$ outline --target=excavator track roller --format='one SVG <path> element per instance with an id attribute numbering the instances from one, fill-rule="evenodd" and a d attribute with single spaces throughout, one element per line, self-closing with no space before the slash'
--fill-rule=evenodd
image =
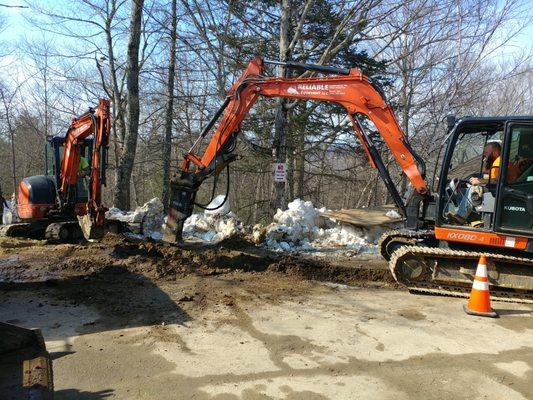
<path id="1" fill-rule="evenodd" d="M 58 222 L 49 224 L 47 228 L 46 227 L 45 238 L 46 240 L 52 243 L 57 243 L 78 240 L 83 237 L 82 231 L 77 221 L 66 221 L 64 222 Z"/>
<path id="2" fill-rule="evenodd" d="M 446 295 L 464 297 L 468 295 L 474 279 L 475 269 L 480 256 L 485 255 L 488 261 L 488 275 L 491 288 L 491 297 L 495 300 L 523 303 L 533 303 L 533 259 L 526 257 L 520 257 L 494 252 L 456 250 L 445 248 L 439 248 L 420 246 L 405 246 L 395 251 L 389 263 L 389 268 L 396 281 L 404 285 L 412 292 Z"/>

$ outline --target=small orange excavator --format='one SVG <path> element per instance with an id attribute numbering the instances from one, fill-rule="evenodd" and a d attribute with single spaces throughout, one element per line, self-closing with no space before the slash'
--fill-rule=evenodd
<path id="1" fill-rule="evenodd" d="M 164 240 L 175 242 L 181 240 L 184 221 L 192 214 L 198 188 L 206 178 L 217 174 L 235 160 L 235 142 L 242 121 L 260 96 L 322 101 L 340 104 L 344 109 L 372 167 L 377 169 L 405 222 L 405 228 L 385 233 L 379 241 L 379 249 L 396 280 L 415 292 L 465 296 L 470 290 L 479 258 L 483 254 L 489 259 L 489 276 L 493 297 L 509 301 L 533 302 L 533 117 L 447 118 L 448 134 L 441 149 L 445 148 L 444 156 L 439 155 L 441 170 L 436 189 L 431 191 L 427 184 L 425 162 L 414 150 L 401 129 L 381 88 L 357 68 L 348 69 L 304 63 L 268 61 L 256 56 L 229 90 L 224 102 L 190 149 L 176 174 L 171 178 L 171 194 Z M 413 186 L 404 197 L 400 195 L 365 125 L 363 117 L 372 122 L 396 161 Z M 499 143 L 501 167 L 496 179 L 474 189 L 476 196 L 469 194 L 469 178 L 486 176 L 487 162 L 484 158 L 484 149 L 488 143 Z M 329 75 L 306 78 L 266 77 L 263 65 L 267 63 Z M 209 143 L 201 156 L 194 154 L 220 118 Z M 462 221 L 454 217 L 466 201 L 471 211 Z"/>
<path id="2" fill-rule="evenodd" d="M 102 205 L 102 187 L 106 181 L 106 170 L 108 143 L 111 125 L 110 116 L 110 102 L 106 99 L 100 99 L 97 107 L 72 120 L 65 136 L 48 137 L 45 149 L 45 174 L 25 178 L 19 183 L 18 198 L 18 215 L 22 222 L 0 226 L 0 236 L 10 236 L 40 238 L 45 238 L 51 241 L 63 241 L 82 238 L 93 239 L 102 237 L 104 233 L 105 217 L 106 208 Z M 89 183 L 87 188 L 84 180 L 79 178 L 81 156 L 87 160 L 89 167 Z"/>
<path id="3" fill-rule="evenodd" d="M 101 188 L 105 183 L 105 176 L 108 140 L 110 133 L 110 105 L 109 100 L 100 99 L 96 109 L 91 109 L 80 117 L 73 119 L 65 136 L 48 137 L 45 149 L 45 174 L 25 178 L 19 183 L 18 204 L 18 212 L 22 222 L 0 226 L 0 235 L 8 236 L 46 238 L 52 241 L 63 241 L 71 239 L 78 239 L 84 236 L 88 239 L 99 238 L 104 234 L 105 214 L 106 210 L 101 201 Z M 9 398 L 18 399 L 53 399 L 53 384 L 52 361 L 40 331 L 0 322 L 0 392 Z M 87 158 L 89 166 L 89 188 L 85 188 L 85 181 L 79 178 L 81 156 Z"/>

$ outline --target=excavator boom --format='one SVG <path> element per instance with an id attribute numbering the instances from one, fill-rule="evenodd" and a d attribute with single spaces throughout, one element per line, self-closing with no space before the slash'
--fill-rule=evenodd
<path id="1" fill-rule="evenodd" d="M 87 204 L 87 214 L 77 217 L 83 233 L 86 239 L 94 239 L 103 236 L 104 230 L 106 208 L 102 204 L 102 186 L 105 182 L 105 166 L 107 155 L 107 149 L 111 126 L 110 121 L 110 102 L 106 99 L 100 99 L 96 110 L 91 109 L 85 114 L 73 120 L 65 138 L 64 156 L 61 167 L 60 199 L 69 203 L 71 190 L 76 184 L 78 178 L 77 174 L 81 153 L 79 142 L 93 134 L 93 141 L 89 185 L 89 196 Z"/>
<path id="2" fill-rule="evenodd" d="M 172 188 L 170 210 L 167 225 L 171 231 L 165 235 L 168 240 L 180 239 L 183 222 L 192 213 L 196 192 L 201 182 L 209 176 L 217 173 L 234 159 L 229 149 L 236 138 L 242 122 L 260 96 L 332 102 L 340 105 L 344 108 L 356 134 L 360 141 L 372 167 L 377 168 L 399 210 L 416 225 L 418 221 L 418 215 L 413 216 L 395 186 L 379 154 L 361 121 L 361 114 L 372 121 L 400 167 L 406 175 L 416 191 L 418 200 L 428 197 L 428 188 L 425 181 L 424 172 L 425 168 L 423 160 L 417 156 L 400 127 L 380 88 L 367 77 L 357 68 L 349 69 L 330 67 L 311 64 L 285 63 L 287 67 L 341 75 L 306 78 L 281 78 L 264 76 L 264 60 L 257 56 L 250 63 L 239 79 L 232 85 L 222 106 L 187 153 L 179 171 L 170 183 Z M 195 154 L 202 140 L 220 119 L 203 154 Z M 413 209 L 418 210 L 418 204 Z"/>

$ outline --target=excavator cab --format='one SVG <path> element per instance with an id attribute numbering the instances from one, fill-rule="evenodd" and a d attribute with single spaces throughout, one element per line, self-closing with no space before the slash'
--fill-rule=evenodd
<path id="1" fill-rule="evenodd" d="M 468 117 L 459 121 L 449 136 L 447 148 L 441 173 L 439 194 L 441 199 L 437 227 L 451 227 L 455 229 L 532 236 L 533 232 L 533 119 L 525 117 L 491 118 L 476 118 Z M 482 180 L 481 184 L 471 185 L 471 178 Z M 465 233 L 463 237 L 470 237 Z"/>
<path id="2" fill-rule="evenodd" d="M 492 174 L 492 180 L 486 168 L 490 168 L 490 160 L 486 160 L 484 155 L 485 149 L 490 149 L 493 145 L 501 154 L 501 145 L 503 141 L 503 127 L 502 123 L 488 124 L 462 123 L 456 133 L 456 140 L 451 152 L 446 154 L 445 159 L 449 161 L 449 165 L 443 171 L 448 171 L 445 181 L 447 185 L 441 197 L 444 201 L 441 216 L 444 223 L 450 225 L 467 226 L 492 230 L 497 182 L 494 177 L 500 172 L 495 170 Z M 486 184 L 474 186 L 470 183 L 471 178 L 484 179 Z"/>
<path id="3" fill-rule="evenodd" d="M 45 168 L 44 175 L 52 178 L 55 183 L 60 181 L 60 171 L 63 154 L 64 152 L 65 136 L 59 135 L 47 137 L 44 149 L 45 159 Z M 86 204 L 88 200 L 89 194 L 87 179 L 78 179 L 76 186 L 75 215 L 82 215 L 86 213 Z M 92 157 L 92 151 L 94 140 L 92 136 L 80 141 L 81 154 L 87 161 L 89 165 L 91 165 Z"/>
<path id="4" fill-rule="evenodd" d="M 439 180 L 434 194 L 435 202 L 435 212 L 424 216 L 430 227 L 430 221 L 434 220 L 433 229 L 421 230 L 398 230 L 385 233 L 379 240 L 380 253 L 389 261 L 389 267 L 396 280 L 404 285 L 412 292 L 461 296 L 470 291 L 480 257 L 486 256 L 491 297 L 497 300 L 533 303 L 533 273 L 532 264 L 533 244 L 533 116 L 518 117 L 467 117 L 451 122 L 445 143 L 446 149 L 442 159 Z"/>

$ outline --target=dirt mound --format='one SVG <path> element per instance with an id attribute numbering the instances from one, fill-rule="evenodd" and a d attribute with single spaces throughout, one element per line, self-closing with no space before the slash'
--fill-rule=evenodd
<path id="1" fill-rule="evenodd" d="M 351 285 L 366 286 L 370 283 L 391 284 L 396 284 L 388 269 L 374 268 L 368 265 L 350 266 L 341 266 L 322 261 L 303 258 L 300 256 L 289 256 L 270 266 L 269 271 L 277 272 L 300 277 L 305 279 Z"/>
<path id="2" fill-rule="evenodd" d="M 235 249 L 246 249 L 253 245 L 242 238 L 225 239 L 221 244 L 215 245 L 192 246 L 185 248 L 163 244 L 158 242 L 129 240 L 114 246 L 111 256 L 124 260 L 124 265 L 133 268 L 135 272 L 140 273 L 160 279 L 176 279 L 188 274 L 211 275 L 217 275 L 237 270 L 248 272 L 253 271 L 265 271 L 277 258 L 262 254 L 257 254 L 253 252 L 237 250 Z"/>
<path id="3" fill-rule="evenodd" d="M 326 259 L 318 259 L 296 254 L 281 254 L 255 245 L 242 236 L 235 236 L 224 240 L 217 244 L 210 244 L 190 242 L 177 246 L 146 239 L 127 238 L 111 234 L 99 243 L 51 245 L 42 246 L 39 242 L 34 246 L 23 246 L 18 248 L 17 256 L 0 255 L 0 278 L 4 281 L 33 281 L 59 279 L 97 273 L 105 269 L 109 272 L 113 268 L 141 275 L 151 279 L 173 281 L 189 275 L 210 276 L 229 274 L 236 272 L 274 274 L 306 280 L 312 280 L 362 286 L 369 285 L 392 285 L 394 281 L 388 270 L 371 262 L 365 262 L 348 259 L 340 263 L 330 262 Z"/>
<path id="4" fill-rule="evenodd" d="M 115 245 L 111 255 L 126 261 L 127 265 L 134 268 L 135 272 L 150 276 L 159 279 L 173 280 L 191 274 L 207 276 L 227 274 L 234 271 L 274 273 L 293 276 L 301 279 L 322 281 L 353 285 L 384 284 L 388 285 L 394 284 L 394 280 L 387 269 L 378 268 L 370 263 L 358 263 L 350 265 L 338 265 L 322 260 L 307 258 L 300 255 L 282 255 L 256 246 L 242 237 L 234 237 L 225 240 L 216 245 L 187 245 L 179 247 L 163 244 L 159 242 L 132 240 Z"/>

